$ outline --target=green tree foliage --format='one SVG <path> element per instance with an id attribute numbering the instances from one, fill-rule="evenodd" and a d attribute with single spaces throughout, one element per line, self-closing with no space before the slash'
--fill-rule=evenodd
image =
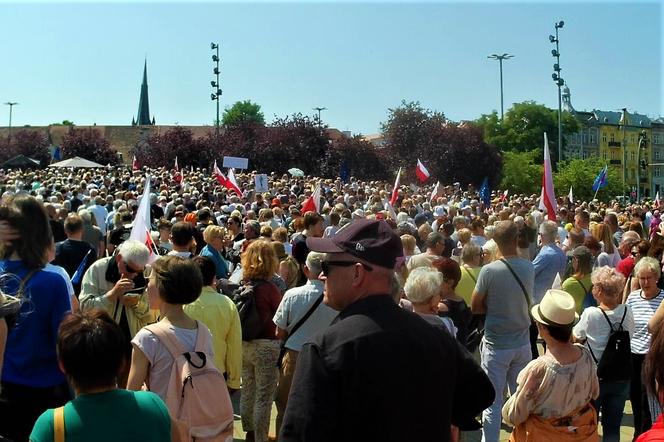
<path id="1" fill-rule="evenodd" d="M 557 196 L 567 195 L 571 185 L 573 188 L 573 194 L 575 199 L 582 200 L 589 200 L 593 198 L 594 193 L 592 189 L 594 180 L 605 165 L 605 162 L 599 158 L 591 158 L 583 160 L 576 159 L 565 161 L 559 167 L 558 172 L 554 174 L 554 184 Z M 608 167 L 608 175 L 607 186 L 600 189 L 597 195 L 597 200 L 608 201 L 622 194 L 622 177 L 620 171 L 616 168 Z"/>
<path id="2" fill-rule="evenodd" d="M 545 106 L 532 101 L 527 101 L 520 103 L 515 103 L 505 114 L 505 121 L 501 123 L 496 110 L 490 114 L 485 114 L 475 121 L 484 131 L 484 138 L 487 143 L 497 146 L 500 150 L 505 151 L 527 152 L 537 148 L 540 153 L 535 160 L 541 163 L 543 148 L 543 133 L 546 132 L 548 136 L 552 162 L 556 164 L 558 156 L 558 127 L 557 110 L 550 109 Z M 563 112 L 563 138 L 567 135 L 580 131 L 580 125 L 574 116 L 567 112 Z"/>
<path id="3" fill-rule="evenodd" d="M 434 180 L 438 179 L 444 183 L 459 182 L 463 185 L 472 184 L 479 185 L 485 177 L 489 177 L 490 187 L 495 187 L 500 177 L 502 161 L 501 155 L 494 146 L 485 142 L 481 128 L 472 124 L 458 124 L 447 120 L 443 113 L 423 108 L 419 103 L 402 101 L 401 106 L 389 110 L 388 120 L 381 125 L 386 144 L 384 148 L 387 165 L 394 170 L 403 166 L 408 179 L 413 180 L 416 162 L 418 158 L 426 165 Z"/>
<path id="4" fill-rule="evenodd" d="M 119 159 L 115 150 L 111 148 L 108 140 L 102 136 L 98 130 L 90 129 L 72 129 L 63 137 L 63 141 L 61 147 L 64 160 L 65 159 L 77 156 L 105 165 L 109 164 L 113 165 L 118 163 Z"/>
<path id="5" fill-rule="evenodd" d="M 222 116 L 222 124 L 225 126 L 235 126 L 244 125 L 248 123 L 261 125 L 262 126 L 265 124 L 264 115 L 259 104 L 253 103 L 249 100 L 238 101 L 231 106 L 226 108 Z"/>
<path id="6" fill-rule="evenodd" d="M 500 186 L 501 189 L 509 190 L 509 194 L 523 194 L 530 195 L 539 193 L 541 188 L 543 169 L 542 163 L 536 162 L 537 155 L 541 155 L 539 151 L 535 149 L 524 152 L 512 152 L 508 151 L 503 153 L 503 177 Z"/>
<path id="7" fill-rule="evenodd" d="M 40 161 L 42 166 L 47 165 L 50 159 L 50 154 L 48 148 L 48 140 L 45 134 L 42 132 L 34 130 L 21 129 L 12 133 L 11 142 L 6 138 L 0 136 L 0 162 L 6 161 L 16 156 L 21 154 L 33 159 Z"/>

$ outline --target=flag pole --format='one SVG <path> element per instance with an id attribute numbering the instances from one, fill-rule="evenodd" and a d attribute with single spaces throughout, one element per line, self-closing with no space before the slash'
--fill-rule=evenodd
<path id="1" fill-rule="evenodd" d="M 597 189 L 595 192 L 594 197 L 593 195 L 593 200 L 596 199 L 597 194 L 599 190 L 599 185 Z"/>

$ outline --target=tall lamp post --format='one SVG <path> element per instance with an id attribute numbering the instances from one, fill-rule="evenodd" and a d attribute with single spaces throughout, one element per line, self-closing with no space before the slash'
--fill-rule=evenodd
<path id="1" fill-rule="evenodd" d="M 214 91 L 211 94 L 211 100 L 216 102 L 216 112 L 215 127 L 215 131 L 217 135 L 219 134 L 220 116 L 219 103 L 222 92 L 220 88 L 220 84 L 219 77 L 220 73 L 219 66 L 220 59 L 219 58 L 219 47 L 218 43 L 211 42 L 210 46 L 212 50 L 217 52 L 211 56 L 214 63 L 214 67 L 213 72 L 216 77 L 216 81 L 211 81 L 211 85 Z"/>
<path id="2" fill-rule="evenodd" d="M 12 120 L 12 116 L 13 106 L 20 104 L 17 102 L 5 102 L 4 104 L 9 106 L 9 120 L 8 133 L 9 131 L 8 138 L 8 142 L 11 142 L 11 138 Z"/>
<path id="3" fill-rule="evenodd" d="M 561 20 L 555 24 L 555 38 L 553 35 L 549 35 L 549 40 L 551 43 L 555 43 L 555 49 L 551 51 L 552 56 L 557 59 L 553 67 L 554 71 L 552 78 L 558 89 L 558 156 L 558 162 L 562 161 L 562 150 L 563 146 L 562 133 L 562 108 L 561 87 L 565 84 L 564 80 L 559 76 L 561 71 L 560 64 L 559 39 L 559 29 L 563 28 L 565 22 Z"/>
<path id="4" fill-rule="evenodd" d="M 637 179 L 637 204 L 640 200 L 641 194 L 641 180 L 639 170 L 639 168 L 644 172 L 647 180 L 648 176 L 648 169 L 647 146 L 648 140 L 646 131 L 643 129 L 639 136 L 638 142 L 637 155 L 637 173 L 636 177 Z M 646 154 L 646 158 L 641 158 L 642 152 Z"/>
<path id="5" fill-rule="evenodd" d="M 501 55 L 495 54 L 486 57 L 492 59 L 499 61 L 500 71 L 500 93 L 501 115 L 501 123 L 504 117 L 503 96 L 503 61 L 515 57 L 510 54 L 505 53 Z"/>
<path id="6" fill-rule="evenodd" d="M 321 113 L 323 110 L 327 110 L 327 108 L 323 107 L 314 107 L 313 110 L 317 111 L 318 115 L 319 130 L 320 130 L 322 126 Z"/>

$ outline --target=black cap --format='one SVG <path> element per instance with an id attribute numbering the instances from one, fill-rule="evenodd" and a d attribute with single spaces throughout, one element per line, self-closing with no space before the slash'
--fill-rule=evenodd
<path id="1" fill-rule="evenodd" d="M 359 219 L 342 228 L 332 238 L 307 238 L 306 244 L 312 251 L 328 253 L 348 253 L 357 257 L 368 263 L 391 269 L 395 267 L 397 258 L 403 256 L 402 244 L 400 239 L 387 222 L 380 220 Z"/>

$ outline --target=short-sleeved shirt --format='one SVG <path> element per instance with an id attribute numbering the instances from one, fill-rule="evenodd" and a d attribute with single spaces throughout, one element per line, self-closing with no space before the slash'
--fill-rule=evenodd
<path id="1" fill-rule="evenodd" d="M 648 323 L 661 303 L 664 299 L 664 290 L 660 290 L 658 294 L 653 298 L 648 300 L 642 297 L 642 289 L 631 292 L 627 299 L 626 304 L 631 308 L 634 319 L 634 333 L 631 340 L 631 349 L 633 354 L 646 354 L 650 348 L 651 334 L 648 328 Z"/>
<path id="2" fill-rule="evenodd" d="M 174 360 L 167 348 L 160 342 L 157 336 L 145 328 L 142 328 L 131 341 L 133 345 L 143 352 L 150 363 L 149 384 L 149 390 L 155 393 L 165 400 L 167 394 L 171 371 Z M 203 324 L 199 323 L 201 327 L 196 329 L 186 329 L 169 325 L 169 329 L 187 351 L 194 351 L 198 332 L 203 331 L 209 334 L 209 330 Z M 210 346 L 202 351 L 211 356 L 215 356 L 211 345 L 212 340 L 210 336 Z"/>
<path id="3" fill-rule="evenodd" d="M 485 296 L 487 308 L 485 324 L 485 341 L 494 347 L 500 349 L 511 349 L 520 347 L 529 343 L 529 328 L 531 323 L 528 306 L 523 290 L 504 262 L 498 260 L 483 266 L 479 274 L 476 289 L 478 293 Z M 534 267 L 530 261 L 517 257 L 511 257 L 506 259 L 526 289 L 528 296 L 532 296 L 534 284 Z"/>
<path id="4" fill-rule="evenodd" d="M 584 308 L 584 301 L 588 293 L 591 293 L 592 286 L 591 275 L 589 274 L 578 280 L 576 277 L 568 277 L 562 284 L 562 289 L 571 295 L 574 299 L 576 312 L 580 315 Z"/>
<path id="5" fill-rule="evenodd" d="M 64 406 L 65 438 L 67 442 L 82 442 L 94 440 L 96 442 L 155 442 L 170 441 L 170 420 L 167 408 L 161 399 L 153 393 L 144 391 L 132 391 L 118 389 L 100 393 L 80 395 Z M 50 442 L 54 440 L 54 409 L 49 409 L 38 418 L 30 436 L 30 442 Z"/>
<path id="6" fill-rule="evenodd" d="M 584 310 L 579 321 L 574 327 L 573 332 L 575 337 L 586 340 L 585 346 L 589 348 L 597 361 L 600 360 L 607 344 L 611 330 L 609 323 L 599 307 L 589 307 Z M 622 329 L 628 331 L 631 337 L 634 331 L 634 319 L 631 310 L 627 305 L 622 304 L 611 310 L 605 310 L 606 315 L 611 323 L 614 330 L 618 330 L 618 324 L 622 321 Z M 623 314 L 625 315 L 623 321 Z"/>

